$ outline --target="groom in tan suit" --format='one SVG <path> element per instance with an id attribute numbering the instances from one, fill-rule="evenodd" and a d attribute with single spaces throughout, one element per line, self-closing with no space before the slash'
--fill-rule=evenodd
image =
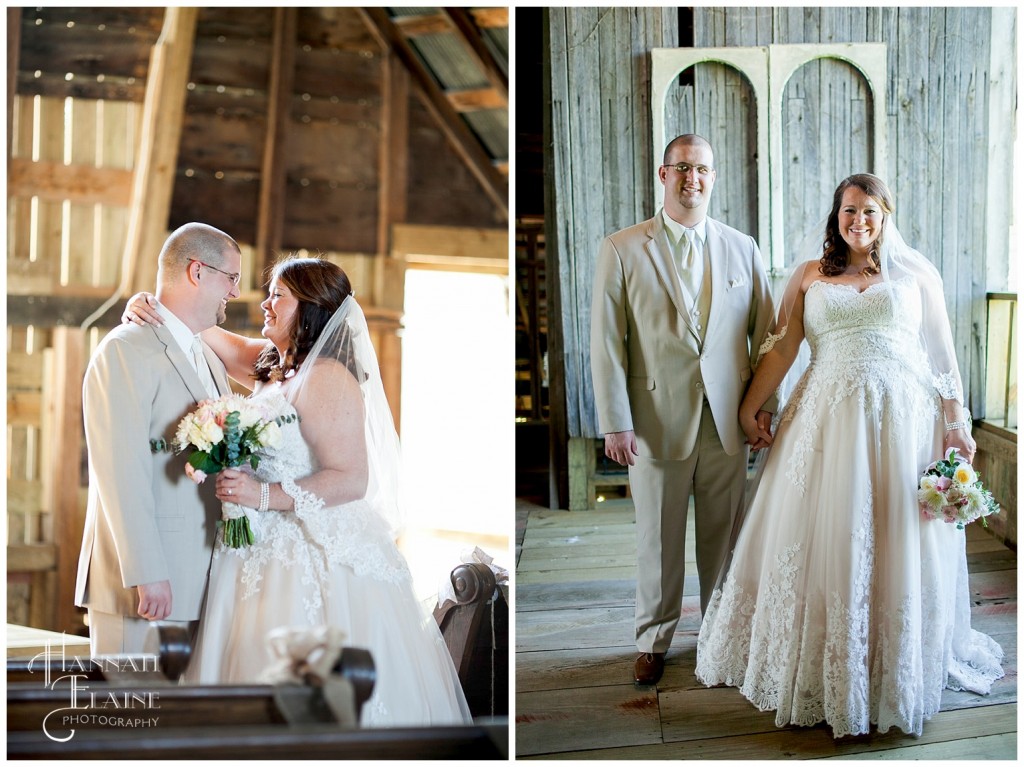
<path id="1" fill-rule="evenodd" d="M 141 653 L 150 621 L 190 622 L 198 619 L 204 595 L 219 508 L 212 483 L 198 487 L 184 474 L 186 456 L 151 448 L 152 440 L 172 442 L 179 420 L 205 399 L 230 392 L 223 364 L 199 339 L 198 333 L 224 321 L 227 301 L 237 297 L 241 258 L 238 245 L 228 235 L 206 224 L 190 223 L 171 233 L 160 252 L 157 289 L 158 311 L 166 322 L 160 326 L 128 324 L 116 327 L 101 341 L 86 371 L 83 390 L 85 428 L 89 459 L 89 499 L 76 588 L 76 604 L 88 608 L 92 655 Z"/>
<path id="2" fill-rule="evenodd" d="M 750 379 L 760 343 L 774 320 L 769 285 L 756 243 L 748 236 L 706 216 L 716 176 L 712 148 L 704 138 L 690 134 L 675 138 L 667 147 L 658 175 L 665 188 L 664 208 L 649 220 L 610 235 L 603 242 L 596 266 L 592 313 L 591 354 L 596 407 L 608 457 L 628 467 L 636 514 L 638 561 L 635 632 L 639 654 L 633 669 L 637 684 L 655 684 L 661 677 L 667 651 L 680 616 L 683 591 L 687 505 L 692 490 L 695 501 L 696 556 L 703 614 L 728 551 L 733 524 L 742 506 L 748 450 L 738 419 L 738 409 Z M 772 416 L 763 410 L 757 418 L 766 429 Z"/>

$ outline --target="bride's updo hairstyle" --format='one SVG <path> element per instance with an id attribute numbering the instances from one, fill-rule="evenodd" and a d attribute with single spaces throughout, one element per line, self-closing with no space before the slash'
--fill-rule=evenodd
<path id="1" fill-rule="evenodd" d="M 835 191 L 832 209 L 827 219 L 822 255 L 820 261 L 819 271 L 826 276 L 836 276 L 844 273 L 849 264 L 849 247 L 840 234 L 838 219 L 844 193 L 848 188 L 855 186 L 877 201 L 883 213 L 883 229 L 873 243 L 870 255 L 874 266 L 867 271 L 877 275 L 881 270 L 879 252 L 884 238 L 884 224 L 892 214 L 894 209 L 893 198 L 886 184 L 879 178 L 871 174 L 863 173 L 849 176 L 841 182 Z"/>
<path id="2" fill-rule="evenodd" d="M 287 287 L 298 301 L 298 307 L 293 324 L 289 331 L 288 347 L 282 360 L 276 347 L 272 344 L 259 355 L 254 368 L 253 379 L 264 382 L 280 379 L 300 366 L 320 336 L 328 322 L 346 298 L 352 294 L 351 284 L 347 275 L 340 267 L 324 259 L 292 256 L 280 261 L 274 268 L 271 276 Z"/>

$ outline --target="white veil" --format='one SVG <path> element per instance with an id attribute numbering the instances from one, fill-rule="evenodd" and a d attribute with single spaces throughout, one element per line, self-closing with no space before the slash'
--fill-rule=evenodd
<path id="1" fill-rule="evenodd" d="M 365 500 L 375 512 L 386 521 L 393 534 L 397 534 L 404 522 L 402 498 L 403 494 L 400 445 L 389 406 L 384 391 L 378 364 L 363 311 L 353 296 L 349 294 L 332 316 L 296 373 L 289 392 L 289 399 L 295 404 L 310 396 L 309 383 L 314 370 L 320 378 L 316 390 L 322 394 L 324 390 L 322 375 L 337 376 L 337 385 L 330 385 L 331 396 L 347 397 L 346 392 L 359 391 L 361 403 L 353 403 L 352 412 L 361 412 L 367 463 L 367 480 Z M 358 427 L 355 423 L 318 423 L 306 427 L 318 429 L 349 429 Z M 310 413 L 318 413 L 317 403 L 311 401 L 298 408 L 308 419 Z M 351 378 L 355 378 L 356 386 L 352 386 Z"/>

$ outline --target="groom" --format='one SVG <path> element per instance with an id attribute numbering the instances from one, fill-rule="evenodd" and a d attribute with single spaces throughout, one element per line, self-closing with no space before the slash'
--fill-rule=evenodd
<path id="1" fill-rule="evenodd" d="M 768 282 L 755 240 L 706 215 L 716 177 L 712 147 L 703 137 L 691 134 L 676 137 L 667 147 L 658 173 L 665 190 L 664 207 L 651 219 L 606 237 L 597 260 L 592 312 L 591 355 L 596 408 L 608 458 L 627 466 L 635 508 L 638 561 L 635 632 L 639 655 L 633 667 L 637 684 L 655 684 L 662 675 L 665 655 L 681 614 L 688 496 L 693 492 L 696 521 L 696 558 L 703 615 L 727 554 L 734 521 L 742 506 L 748 451 L 738 419 L 739 406 L 752 374 L 759 347 L 774 318 Z M 768 430 L 770 412 L 758 413 L 759 426 Z"/>
<path id="2" fill-rule="evenodd" d="M 188 223 L 172 232 L 160 252 L 156 294 L 165 324 L 158 326 L 129 324 L 116 327 L 100 343 L 86 371 L 83 389 L 85 427 L 89 461 L 89 497 L 74 603 L 88 608 L 91 655 L 142 653 L 149 622 L 166 620 L 185 624 L 198 618 L 207 580 L 219 507 L 211 485 L 197 487 L 184 473 L 184 458 L 150 447 L 154 440 L 172 441 L 179 421 L 202 400 L 230 392 L 223 364 L 199 339 L 198 333 L 226 320 L 226 302 L 237 297 L 242 254 L 232 237 L 203 223 Z"/>

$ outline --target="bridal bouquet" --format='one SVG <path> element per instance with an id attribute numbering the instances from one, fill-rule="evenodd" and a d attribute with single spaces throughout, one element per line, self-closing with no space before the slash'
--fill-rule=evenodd
<path id="1" fill-rule="evenodd" d="M 940 519 L 961 529 L 966 525 L 978 519 L 987 527 L 984 517 L 996 512 L 999 508 L 990 491 L 985 489 L 977 473 L 967 461 L 957 455 L 958 448 L 950 448 L 945 459 L 934 462 L 926 468 L 919 482 L 918 497 L 921 513 L 928 519 Z"/>
<path id="2" fill-rule="evenodd" d="M 276 416 L 252 401 L 234 393 L 220 398 L 205 400 L 179 423 L 174 442 L 178 452 L 194 446 L 186 467 L 186 474 L 197 484 L 223 469 L 249 465 L 254 471 L 259 465 L 261 449 L 280 446 L 281 440 L 281 424 L 294 418 L 291 414 Z M 229 547 L 238 548 L 251 545 L 254 539 L 248 518 L 242 506 L 231 502 L 223 504 L 224 540 Z"/>

